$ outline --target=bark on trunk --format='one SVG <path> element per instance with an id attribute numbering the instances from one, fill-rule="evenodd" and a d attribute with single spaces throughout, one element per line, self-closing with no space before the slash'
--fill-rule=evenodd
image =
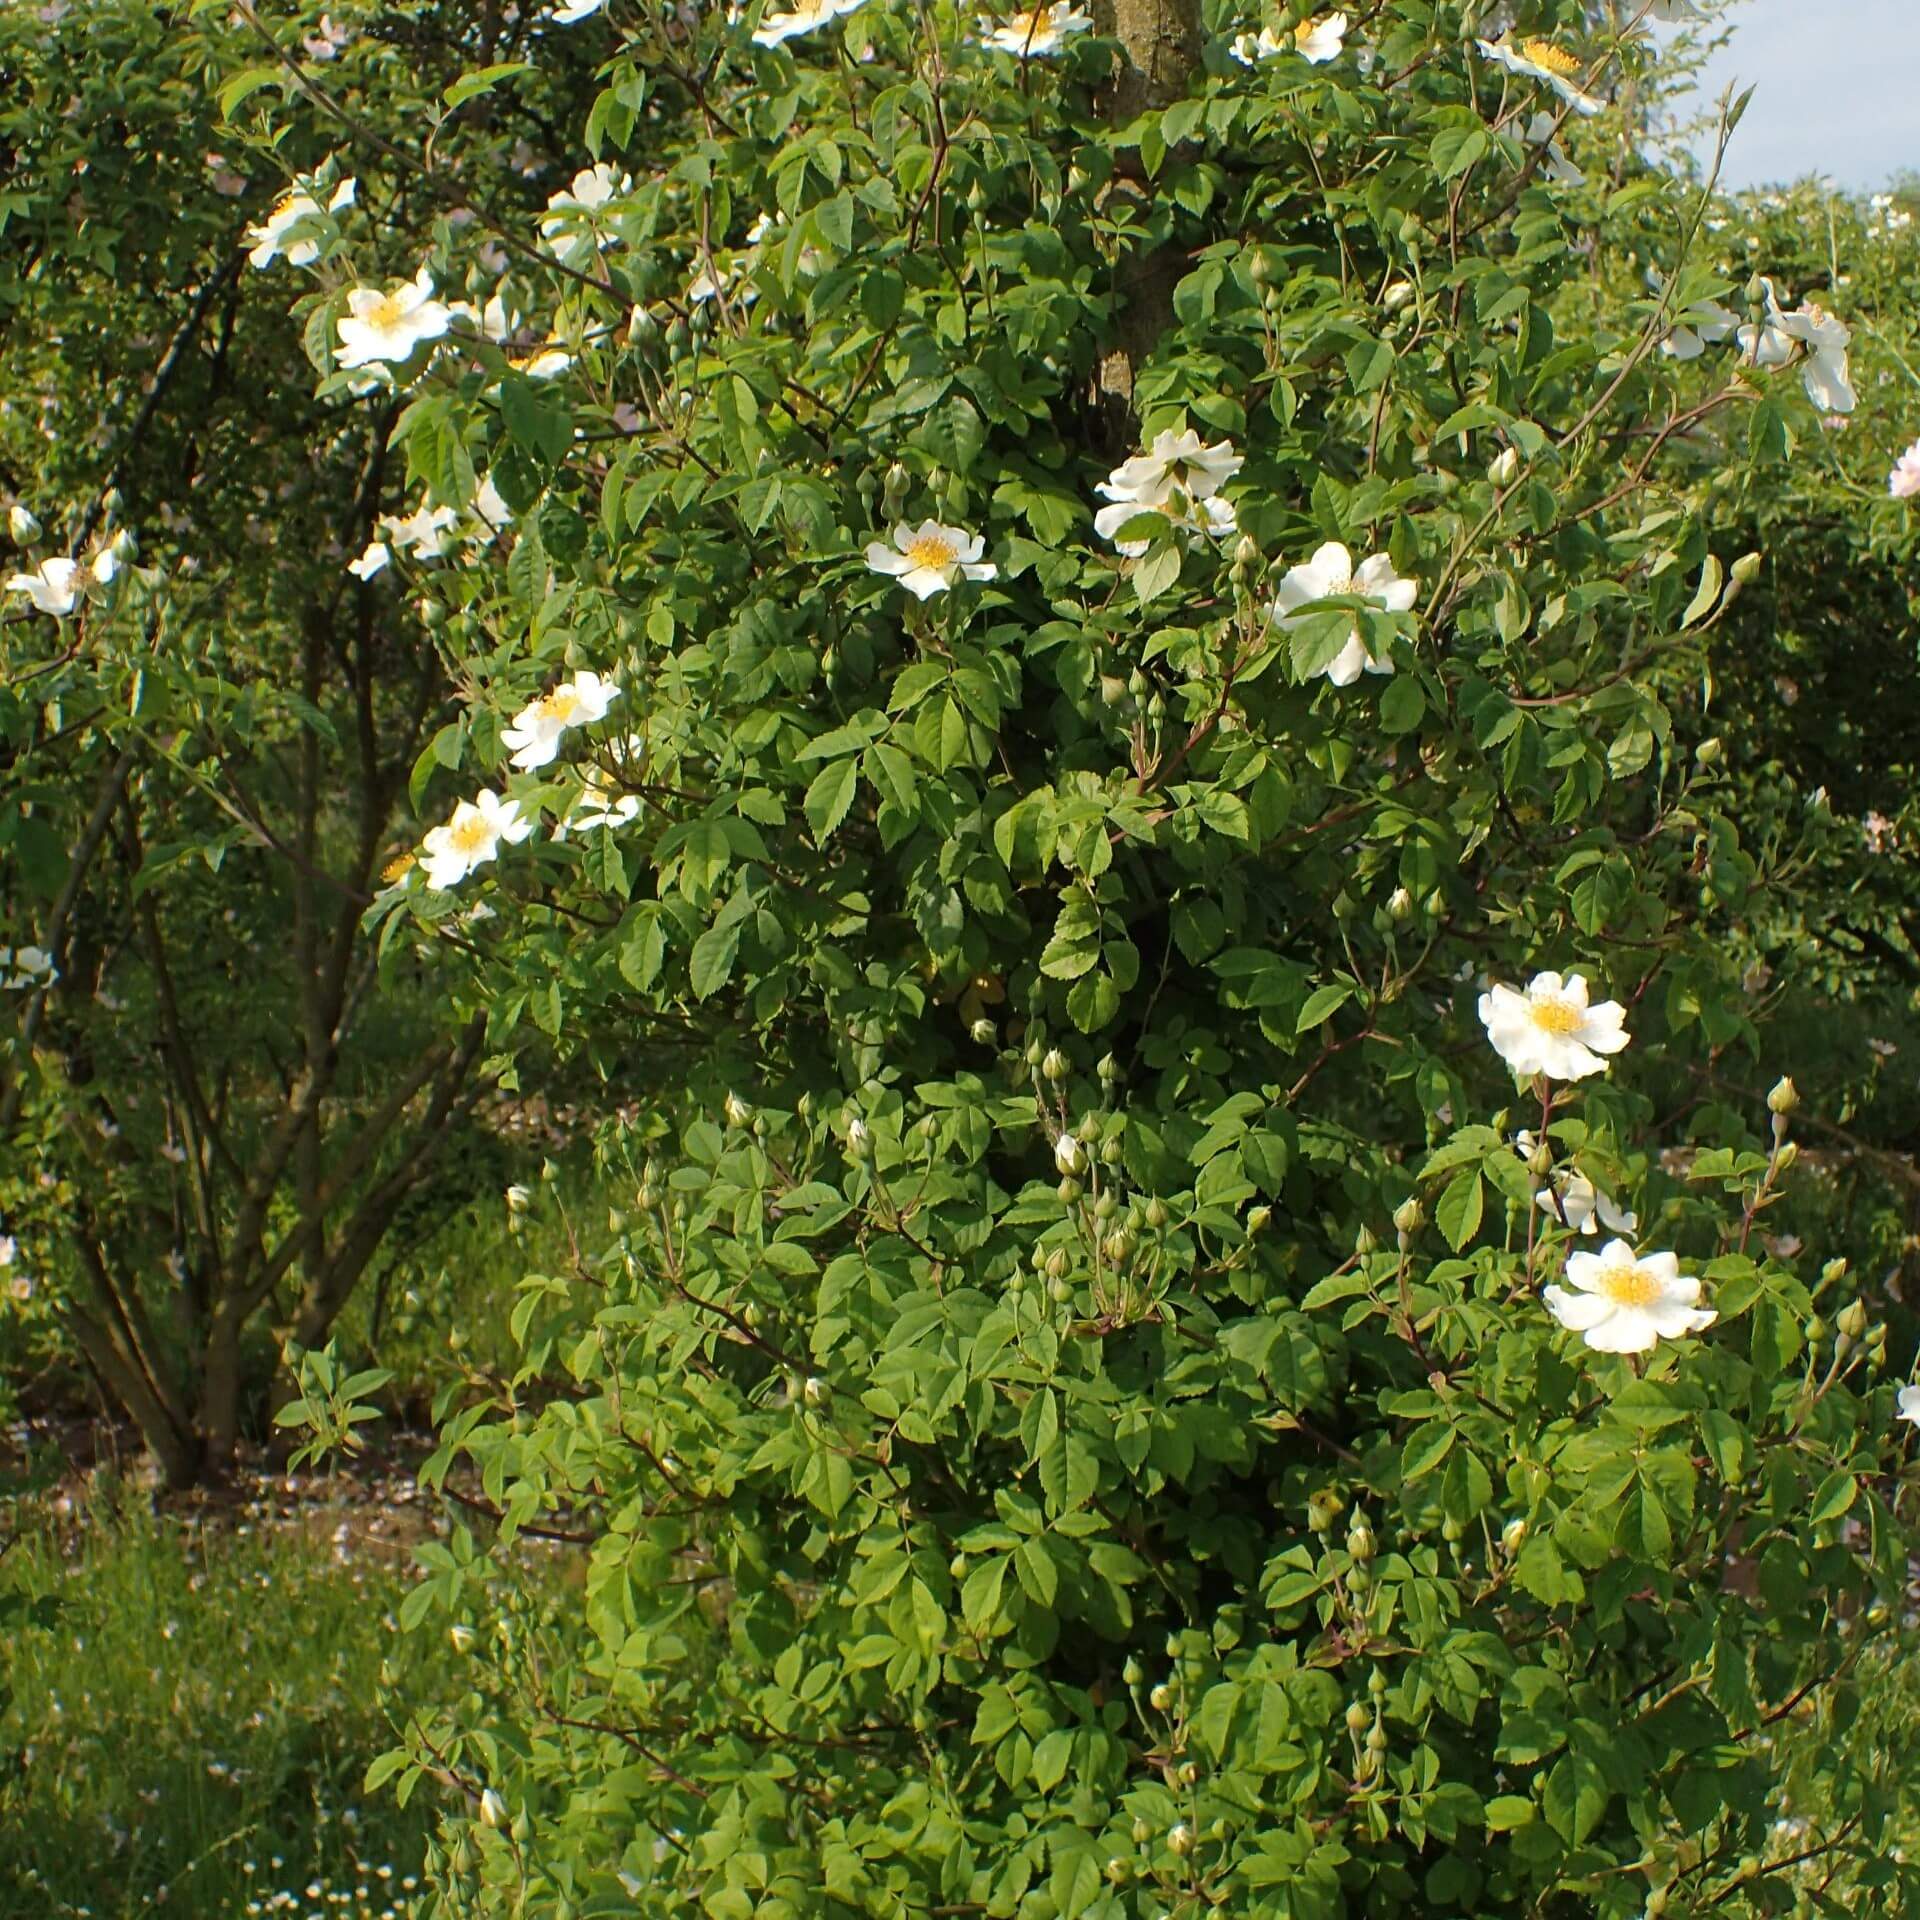
<path id="1" fill-rule="evenodd" d="M 1101 31 L 1119 40 L 1124 52 L 1103 103 L 1106 116 L 1118 125 L 1184 97 L 1201 59 L 1202 39 L 1199 0 L 1096 0 L 1095 19 Z M 1174 320 L 1173 293 L 1185 266 L 1179 248 L 1165 246 L 1122 263 L 1115 339 L 1097 372 L 1097 390 L 1111 436 L 1130 445 L 1138 417 L 1134 397 L 1138 369 Z M 1132 175 L 1149 194 L 1143 174 Z"/>

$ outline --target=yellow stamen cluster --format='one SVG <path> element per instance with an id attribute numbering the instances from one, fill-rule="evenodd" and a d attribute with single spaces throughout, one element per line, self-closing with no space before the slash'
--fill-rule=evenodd
<path id="1" fill-rule="evenodd" d="M 487 822 L 483 815 L 476 813 L 449 824 L 449 840 L 460 853 L 471 853 L 484 847 L 492 836 Z"/>
<path id="2" fill-rule="evenodd" d="M 1544 39 L 1530 38 L 1522 43 L 1520 50 L 1523 56 L 1534 65 L 1564 78 L 1570 78 L 1581 70 L 1581 62 L 1576 56 Z"/>
<path id="3" fill-rule="evenodd" d="M 382 883 L 389 885 L 397 883 L 416 863 L 415 856 L 409 852 L 402 852 L 388 861 L 381 870 Z"/>
<path id="4" fill-rule="evenodd" d="M 1654 1304 L 1661 1296 L 1662 1289 L 1658 1279 L 1637 1266 L 1623 1265 L 1605 1266 L 1598 1277 L 1598 1291 L 1614 1304 L 1626 1308 L 1644 1308 Z"/>
<path id="5" fill-rule="evenodd" d="M 905 557 L 917 566 L 939 570 L 952 565 L 955 559 L 955 550 L 947 540 L 937 535 L 924 535 L 915 539 L 904 549 Z"/>
<path id="6" fill-rule="evenodd" d="M 1534 1024 L 1543 1031 L 1556 1036 L 1568 1036 L 1580 1031 L 1586 1022 L 1587 1010 L 1566 999 L 1554 997 L 1532 1001 L 1529 1010 Z"/>

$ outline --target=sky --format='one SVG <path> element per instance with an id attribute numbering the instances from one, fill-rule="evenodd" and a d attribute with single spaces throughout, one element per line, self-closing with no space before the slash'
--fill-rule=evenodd
<path id="1" fill-rule="evenodd" d="M 1731 144 L 1722 183 L 1735 188 L 1787 182 L 1818 172 L 1846 190 L 1876 190 L 1899 167 L 1920 168 L 1920 0 L 1746 0 L 1730 14 L 1731 43 L 1715 54 L 1701 77 L 1703 93 L 1713 100 L 1731 80 L 1758 87 Z"/>

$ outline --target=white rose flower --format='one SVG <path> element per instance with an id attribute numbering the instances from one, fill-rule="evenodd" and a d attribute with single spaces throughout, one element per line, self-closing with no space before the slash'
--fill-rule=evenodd
<path id="1" fill-rule="evenodd" d="M 416 559 L 440 558 L 446 550 L 449 534 L 458 522 L 459 514 L 450 507 L 434 507 L 424 503 L 409 516 L 382 515 L 380 523 L 394 546 Z"/>
<path id="2" fill-rule="evenodd" d="M 565 839 L 571 832 L 612 829 L 625 825 L 639 814 L 642 804 L 638 795 L 617 792 L 609 775 L 595 767 L 586 773 L 580 793 L 567 814 L 554 828 L 554 838 Z"/>
<path id="3" fill-rule="evenodd" d="M 349 314 L 339 321 L 340 344 L 335 350 L 336 364 L 347 369 L 376 365 L 389 366 L 406 362 L 421 344 L 443 337 L 452 319 L 448 308 L 433 298 L 434 284 L 424 265 L 415 277 L 384 292 L 371 288 L 355 288 L 348 293 Z"/>
<path id="4" fill-rule="evenodd" d="M 31 572 L 15 573 L 6 580 L 7 591 L 25 593 L 37 610 L 56 618 L 64 617 L 73 611 L 78 602 L 80 590 L 78 583 L 81 570 L 79 563 L 69 558 L 52 558 L 43 562 Z"/>
<path id="5" fill-rule="evenodd" d="M 1630 1211 L 1621 1209 L 1608 1194 L 1596 1187 L 1590 1179 L 1576 1170 L 1536 1196 L 1536 1205 L 1579 1235 L 1590 1237 L 1602 1228 L 1615 1235 L 1630 1235 L 1637 1232 L 1637 1216 Z"/>
<path id="6" fill-rule="evenodd" d="M 1800 348 L 1806 351 L 1801 373 L 1808 397 L 1823 413 L 1843 416 L 1852 412 L 1857 400 L 1850 381 L 1847 353 L 1852 335 L 1846 325 L 1810 299 L 1791 311 L 1782 310 L 1772 280 L 1762 277 L 1765 305 L 1762 322 L 1739 327 L 1738 338 L 1745 357 L 1756 367 L 1771 369 L 1785 366 Z"/>
<path id="7" fill-rule="evenodd" d="M 1054 1156 L 1057 1168 L 1062 1176 L 1070 1177 L 1078 1174 L 1086 1164 L 1086 1154 L 1081 1142 L 1072 1134 L 1063 1132 L 1054 1140 Z"/>
<path id="8" fill-rule="evenodd" d="M 1529 37 L 1516 43 L 1508 36 L 1497 43 L 1482 39 L 1475 42 L 1483 56 L 1512 73 L 1541 81 L 1585 117 L 1603 112 L 1604 103 L 1583 91 L 1575 81 L 1584 66 L 1578 57 L 1542 37 Z"/>
<path id="9" fill-rule="evenodd" d="M 619 688 L 593 671 L 582 671 L 523 708 L 502 734 L 502 741 L 511 751 L 511 764 L 526 772 L 549 764 L 555 757 L 562 736 L 572 728 L 599 722 L 619 697 Z"/>
<path id="10" fill-rule="evenodd" d="M 469 513 L 481 524 L 479 537 L 483 543 L 507 528 L 512 522 L 513 514 L 490 475 L 481 476 L 473 499 L 469 504 Z"/>
<path id="11" fill-rule="evenodd" d="M 370 543 L 357 558 L 348 563 L 347 571 L 364 582 L 369 582 L 390 565 L 391 553 L 386 543 L 377 540 Z"/>
<path id="12" fill-rule="evenodd" d="M 253 243 L 248 258 L 254 269 L 265 269 L 281 256 L 292 266 L 307 266 L 320 258 L 320 243 L 311 236 L 289 241 L 290 234 L 321 215 L 322 209 L 309 182 L 302 181 L 282 195 L 263 222 L 248 228 L 243 238 Z M 358 183 L 351 177 L 340 181 L 327 204 L 326 212 L 334 213 L 354 204 Z"/>
<path id="13" fill-rule="evenodd" d="M 1150 448 L 1125 460 L 1096 490 L 1111 501 L 1151 509 L 1166 508 L 1179 493 L 1197 501 L 1212 498 L 1239 473 L 1245 461 L 1226 440 L 1208 446 L 1192 428 L 1180 431 L 1166 430 L 1157 435 Z"/>
<path id="14" fill-rule="evenodd" d="M 1339 57 L 1343 49 L 1344 37 L 1350 21 L 1344 12 L 1336 12 L 1331 14 L 1308 18 L 1293 29 L 1294 50 L 1310 64 L 1325 64 Z"/>
<path id="15" fill-rule="evenodd" d="M 422 866 L 428 885 L 443 891 L 452 888 L 478 867 L 495 858 L 500 843 L 519 844 L 532 832 L 532 822 L 521 819 L 517 803 L 502 798 L 490 789 L 482 789 L 472 802 L 460 801 L 447 824 L 428 831 L 422 842 Z"/>
<path id="16" fill-rule="evenodd" d="M 1909 499 L 1920 493 L 1920 440 L 1917 440 L 1900 455 L 1889 474 L 1888 489 L 1891 496 L 1897 499 Z"/>
<path id="17" fill-rule="evenodd" d="M 1496 983 L 1479 999 L 1478 1014 L 1495 1049 L 1519 1077 L 1572 1081 L 1606 1070 L 1606 1056 L 1622 1051 L 1630 1039 L 1623 1026 L 1624 1009 L 1614 1000 L 1590 1005 L 1588 985 L 1583 975 L 1543 971 L 1535 976 L 1524 992 Z"/>
<path id="18" fill-rule="evenodd" d="M 891 548 L 881 540 L 870 543 L 864 552 L 868 569 L 897 578 L 922 601 L 950 589 L 958 578 L 986 582 L 997 577 L 997 565 L 980 559 L 985 547 L 981 536 L 928 519 L 915 528 L 903 522 L 893 528 Z"/>
<path id="19" fill-rule="evenodd" d="M 569 187 L 550 196 L 548 210 L 539 221 L 540 234 L 560 261 L 578 268 L 612 242 L 608 211 L 613 202 L 631 190 L 631 176 L 618 175 L 604 162 L 576 173 Z"/>
<path id="20" fill-rule="evenodd" d="M 1575 186 L 1584 184 L 1587 176 L 1569 157 L 1555 136 L 1557 122 L 1551 113 L 1540 111 L 1532 115 L 1525 132 L 1525 138 L 1529 145 L 1546 148 L 1540 171 L 1541 175 L 1553 184 Z"/>
<path id="21" fill-rule="evenodd" d="M 1640 1353 L 1652 1350 L 1661 1339 L 1676 1339 L 1699 1332 L 1716 1321 L 1716 1311 L 1700 1307 L 1701 1281 L 1679 1273 L 1677 1256 L 1664 1252 L 1637 1257 L 1628 1241 L 1615 1238 L 1597 1254 L 1579 1251 L 1567 1257 L 1566 1276 L 1574 1291 L 1550 1285 L 1542 1297 L 1560 1324 L 1581 1334 L 1589 1349 L 1612 1353 Z"/>
<path id="22" fill-rule="evenodd" d="M 1148 514 L 1165 520 L 1173 531 L 1197 533 L 1221 540 L 1237 531 L 1237 513 L 1232 503 L 1217 495 L 1196 500 L 1177 495 L 1167 505 L 1149 506 L 1134 502 L 1119 502 L 1099 509 L 1094 518 L 1094 529 L 1100 537 L 1113 541 L 1119 553 L 1130 558 L 1144 555 L 1152 544 L 1147 538 L 1119 539 L 1120 529 Z"/>
<path id="23" fill-rule="evenodd" d="M 795 10 L 782 14 L 765 14 L 751 36 L 755 45 L 769 48 L 777 46 L 792 38 L 813 32 L 857 10 L 866 0 L 803 0 L 803 4 Z"/>
<path id="24" fill-rule="evenodd" d="M 1897 1398 L 1897 1417 L 1920 1427 L 1920 1384 L 1908 1384 L 1900 1389 Z"/>
<path id="25" fill-rule="evenodd" d="M 1857 403 L 1850 379 L 1847 353 L 1851 338 L 1850 328 L 1813 301 L 1804 299 L 1798 309 L 1780 316 L 1779 325 L 1790 337 L 1804 345 L 1808 353 L 1802 367 L 1803 386 L 1815 407 L 1829 415 L 1846 415 L 1853 411 Z"/>
<path id="26" fill-rule="evenodd" d="M 59 976 L 50 953 L 40 946 L 29 944 L 16 947 L 0 947 L 0 987 L 11 989 L 37 988 L 53 984 Z"/>
<path id="27" fill-rule="evenodd" d="M 1240 34 L 1230 45 L 1231 56 L 1244 65 L 1255 65 L 1287 53 L 1297 54 L 1311 64 L 1324 64 L 1340 56 L 1349 22 L 1344 12 L 1310 18 L 1287 31 L 1263 25 L 1258 34 Z"/>
<path id="28" fill-rule="evenodd" d="M 551 17 L 556 24 L 568 25 L 575 24 L 591 16 L 602 9 L 607 0 L 570 0 L 570 4 L 558 8 Z"/>
<path id="29" fill-rule="evenodd" d="M 1360 596 L 1393 613 L 1410 612 L 1417 594 L 1417 581 L 1398 576 L 1388 555 L 1373 554 L 1356 569 L 1348 549 L 1339 542 L 1324 543 L 1308 561 L 1295 566 L 1283 577 L 1271 615 L 1282 629 L 1295 627 L 1310 616 L 1297 610 L 1332 596 Z M 1345 687 L 1359 678 L 1362 672 L 1389 676 L 1394 670 L 1391 658 L 1376 658 L 1369 650 L 1357 621 L 1343 649 L 1321 670 L 1334 685 Z"/>
<path id="30" fill-rule="evenodd" d="M 1086 31 L 1094 25 L 1090 15 L 1077 9 L 1067 0 L 1055 0 L 1053 4 L 1015 12 L 1004 25 L 982 20 L 984 45 L 1018 57 L 1046 57 L 1061 51 L 1073 35 Z"/>

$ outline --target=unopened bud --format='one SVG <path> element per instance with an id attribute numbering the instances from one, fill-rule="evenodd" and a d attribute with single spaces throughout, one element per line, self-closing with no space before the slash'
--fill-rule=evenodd
<path id="1" fill-rule="evenodd" d="M 470 1653 L 476 1642 L 477 1637 L 473 1626 L 463 1623 L 459 1623 L 449 1627 L 449 1640 L 455 1652 L 463 1656 Z"/>
<path id="2" fill-rule="evenodd" d="M 1398 886 L 1388 900 L 1387 910 L 1389 917 L 1396 922 L 1402 922 L 1409 918 L 1413 910 L 1413 899 L 1409 889 L 1404 886 Z"/>
<path id="3" fill-rule="evenodd" d="M 871 1151 L 871 1138 L 869 1129 L 861 1118 L 855 1116 L 847 1126 L 847 1147 L 856 1158 L 865 1159 Z"/>
<path id="4" fill-rule="evenodd" d="M 1423 1205 L 1416 1196 L 1403 1201 L 1393 1214 L 1393 1224 L 1400 1235 L 1409 1238 L 1419 1233 L 1425 1223 L 1426 1217 Z"/>
<path id="5" fill-rule="evenodd" d="M 1398 280 L 1389 284 L 1382 293 L 1381 304 L 1390 313 L 1396 313 L 1403 309 L 1413 297 L 1415 289 L 1410 281 Z"/>
<path id="6" fill-rule="evenodd" d="M 1778 1116 L 1786 1116 L 1794 1112 L 1800 1102 L 1797 1089 L 1791 1078 L 1783 1076 L 1770 1091 L 1767 1097 L 1767 1105 L 1770 1112 Z"/>
<path id="7" fill-rule="evenodd" d="M 1149 1694 L 1149 1704 L 1157 1711 L 1166 1711 L 1172 1703 L 1172 1692 L 1165 1682 L 1154 1685 Z"/>
<path id="8" fill-rule="evenodd" d="M 1064 1176 L 1077 1176 L 1086 1164 L 1085 1150 L 1072 1133 L 1063 1132 L 1056 1137 L 1054 1144 L 1054 1157 L 1058 1171 Z"/>
<path id="9" fill-rule="evenodd" d="M 1368 1751 L 1377 1755 L 1385 1751 L 1389 1743 L 1387 1734 L 1382 1726 L 1376 1724 L 1368 1733 L 1365 1744 Z"/>
<path id="10" fill-rule="evenodd" d="M 1363 1704 L 1355 1700 L 1346 1711 L 1346 1724 L 1350 1731 L 1357 1735 L 1365 1732 L 1371 1724 L 1372 1718 L 1370 1710 Z"/>
<path id="11" fill-rule="evenodd" d="M 1131 1827 L 1131 1835 L 1136 1845 L 1144 1845 L 1151 1837 L 1153 1829 L 1150 1824 L 1144 1817 L 1136 1816 Z"/>
<path id="12" fill-rule="evenodd" d="M 1041 1064 L 1041 1072 L 1046 1079 L 1058 1083 L 1068 1077 L 1071 1069 L 1070 1064 L 1063 1052 L 1056 1048 L 1046 1051 Z"/>
<path id="13" fill-rule="evenodd" d="M 41 524 L 31 511 L 23 505 L 16 503 L 9 510 L 9 531 L 15 543 L 24 547 L 32 544 L 40 538 L 42 531 Z"/>
<path id="14" fill-rule="evenodd" d="M 1114 1266 L 1124 1265 L 1131 1257 L 1134 1250 L 1133 1237 L 1123 1229 L 1117 1229 L 1107 1235 L 1102 1242 L 1102 1250 L 1107 1261 Z"/>
<path id="15" fill-rule="evenodd" d="M 1069 1256 L 1065 1250 L 1057 1248 L 1047 1255 L 1043 1271 L 1049 1280 L 1058 1280 L 1066 1276 L 1070 1268 Z"/>
<path id="16" fill-rule="evenodd" d="M 1194 1843 L 1194 1834 L 1190 1826 L 1183 1822 L 1177 1824 L 1170 1829 L 1167 1838 L 1168 1849 L 1178 1857 L 1184 1857 L 1191 1853 Z"/>
<path id="17" fill-rule="evenodd" d="M 1354 1249 L 1355 1254 L 1364 1257 L 1376 1251 L 1378 1247 L 1377 1237 L 1368 1225 L 1362 1223 L 1355 1234 Z"/>
<path id="18" fill-rule="evenodd" d="M 1503 1551 L 1510 1556 L 1517 1554 L 1527 1539 L 1529 1530 L 1526 1520 L 1517 1518 L 1508 1522 L 1501 1532 L 1501 1544 Z"/>
<path id="19" fill-rule="evenodd" d="M 729 1124 L 736 1127 L 744 1127 L 752 1120 L 752 1111 L 736 1093 L 730 1091 L 725 1099 L 723 1110 Z"/>
<path id="20" fill-rule="evenodd" d="M 1821 1272 L 1821 1281 L 1827 1285 L 1835 1285 L 1847 1275 L 1849 1263 L 1845 1257 L 1836 1257 L 1824 1263 Z"/>
<path id="21" fill-rule="evenodd" d="M 1235 546 L 1233 558 L 1236 565 L 1251 570 L 1261 559 L 1261 549 L 1250 534 L 1242 534 Z"/>
<path id="22" fill-rule="evenodd" d="M 802 1389 L 802 1396 L 807 1405 L 818 1408 L 829 1398 L 830 1390 L 826 1382 L 817 1376 L 810 1376 L 805 1379 Z"/>
<path id="23" fill-rule="evenodd" d="M 481 1794 L 479 1814 L 482 1823 L 490 1828 L 498 1829 L 505 1825 L 507 1818 L 506 1806 L 501 1794 L 489 1787 Z"/>
<path id="24" fill-rule="evenodd" d="M 1137 1687 L 1144 1676 L 1144 1671 L 1137 1657 L 1129 1656 L 1123 1668 L 1123 1678 L 1128 1687 Z"/>
<path id="25" fill-rule="evenodd" d="M 1776 1173 L 1785 1174 L 1797 1161 L 1799 1150 L 1797 1142 L 1789 1140 L 1780 1145 L 1773 1156 L 1773 1169 Z"/>
<path id="26" fill-rule="evenodd" d="M 1520 455 L 1517 448 L 1509 446 L 1503 449 L 1490 464 L 1487 470 L 1489 480 L 1497 487 L 1506 487 L 1516 478 L 1520 467 Z"/>
<path id="27" fill-rule="evenodd" d="M 1145 1224 L 1156 1232 L 1164 1229 L 1168 1223 L 1169 1212 L 1164 1202 L 1157 1195 L 1147 1201 L 1144 1211 Z"/>
<path id="28" fill-rule="evenodd" d="M 911 473 L 902 463 L 895 461 L 889 465 L 883 480 L 883 502 L 889 515 L 898 513 L 904 504 L 911 486 Z"/>
<path id="29" fill-rule="evenodd" d="M 1731 604 L 1756 576 L 1762 564 L 1762 554 L 1757 551 L 1751 551 L 1737 558 L 1729 569 L 1728 578 L 1721 602 L 1722 609 Z"/>
<path id="30" fill-rule="evenodd" d="M 505 1194 L 505 1204 L 510 1215 L 518 1216 L 526 1213 L 531 1205 L 532 1197 L 530 1190 L 524 1185 L 516 1183 L 507 1188 Z"/>
<path id="31" fill-rule="evenodd" d="M 1695 764 L 1704 769 L 1713 767 L 1722 760 L 1724 753 L 1723 741 L 1717 736 L 1712 736 L 1700 742 L 1694 752 Z"/>
<path id="32" fill-rule="evenodd" d="M 1547 1141 L 1543 1138 L 1533 1148 L 1527 1158 L 1527 1168 L 1535 1180 L 1544 1180 L 1550 1172 L 1553 1164 L 1551 1149 Z"/>
<path id="33" fill-rule="evenodd" d="M 1866 1334 L 1868 1320 L 1867 1311 L 1863 1301 L 1855 1299 L 1837 1315 L 1836 1323 L 1841 1333 L 1851 1340 L 1858 1341 Z"/>
<path id="34" fill-rule="evenodd" d="M 973 1021 L 969 1030 L 971 1039 L 977 1044 L 985 1046 L 993 1045 L 997 1037 L 996 1030 L 992 1021 L 983 1017 Z"/>
<path id="35" fill-rule="evenodd" d="M 1364 1562 L 1373 1559 L 1376 1549 L 1375 1537 L 1370 1528 L 1363 1523 L 1355 1526 L 1349 1533 L 1346 1542 L 1347 1551 L 1355 1560 Z"/>
<path id="36" fill-rule="evenodd" d="M 1249 1209 L 1246 1218 L 1246 1231 L 1249 1238 L 1258 1234 L 1269 1224 L 1272 1214 L 1271 1206 L 1260 1204 Z"/>

